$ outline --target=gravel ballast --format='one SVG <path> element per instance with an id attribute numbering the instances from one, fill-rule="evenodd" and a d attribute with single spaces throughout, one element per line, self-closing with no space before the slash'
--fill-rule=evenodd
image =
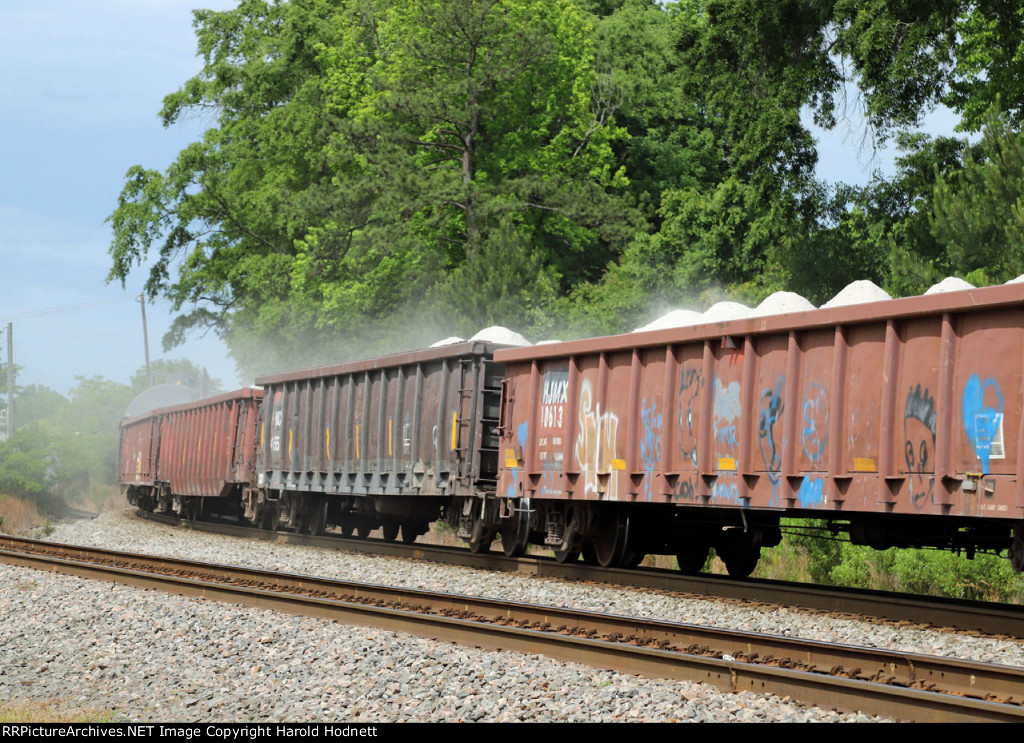
<path id="1" fill-rule="evenodd" d="M 670 721 L 866 720 L 871 718 L 806 707 L 768 696 L 723 693 L 705 685 L 640 678 L 522 654 L 486 652 L 399 634 L 78 579 L 28 569 L 0 566 L 0 697 L 11 703 L 53 702 L 88 709 L 112 709 L 117 720 L 210 721 Z M 1017 643 L 840 620 L 791 610 L 765 611 L 726 602 L 441 566 L 419 562 L 252 541 L 189 531 L 143 521 L 125 512 L 112 512 L 91 520 L 57 527 L 50 540 L 466 594 L 472 594 L 793 635 L 846 640 L 944 655 L 1021 662 L 1022 652 Z"/>

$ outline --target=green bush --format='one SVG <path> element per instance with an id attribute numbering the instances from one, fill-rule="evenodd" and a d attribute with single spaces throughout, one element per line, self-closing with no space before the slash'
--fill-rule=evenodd
<path id="1" fill-rule="evenodd" d="M 840 563 L 831 570 L 831 580 L 838 585 L 943 596 L 956 598 L 1018 603 L 1024 602 L 1024 578 L 1013 569 L 1004 555 L 979 554 L 972 560 L 948 551 L 911 549 L 877 551 L 870 547 L 847 544 L 842 545 Z"/>

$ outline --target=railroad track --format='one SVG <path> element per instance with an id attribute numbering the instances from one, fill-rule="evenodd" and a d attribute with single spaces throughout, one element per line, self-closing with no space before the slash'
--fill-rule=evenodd
<path id="1" fill-rule="evenodd" d="M 726 690 L 744 690 L 788 696 L 808 704 L 917 721 L 1024 721 L 1024 669 L 905 653 L 897 653 L 675 623 L 366 584 L 59 544 L 11 537 L 0 537 L 0 559 L 7 563 L 266 608 L 420 635 L 489 649 L 539 653 L 565 660 L 642 675 L 705 682 Z"/>
<path id="2" fill-rule="evenodd" d="M 283 543 L 425 560 L 445 564 L 566 579 L 637 587 L 776 606 L 797 607 L 851 616 L 859 616 L 1024 640 L 1024 606 L 923 596 L 902 595 L 885 592 L 754 579 L 738 580 L 716 575 L 684 575 L 674 571 L 654 569 L 616 569 L 587 565 L 581 562 L 565 564 L 543 557 L 508 558 L 499 552 L 476 554 L 461 548 L 346 538 L 336 535 L 311 536 L 287 532 L 274 532 L 219 522 L 186 520 L 137 510 L 136 515 L 145 519 L 203 532 Z"/>

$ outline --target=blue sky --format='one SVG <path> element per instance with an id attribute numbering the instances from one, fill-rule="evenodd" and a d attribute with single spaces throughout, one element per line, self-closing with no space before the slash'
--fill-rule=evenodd
<path id="1" fill-rule="evenodd" d="M 144 363 L 141 314 L 137 300 L 146 272 L 132 276 L 126 289 L 105 283 L 109 262 L 110 227 L 103 222 L 114 208 L 127 169 L 135 163 L 163 169 L 186 143 L 200 135 L 203 122 L 191 121 L 166 131 L 157 118 L 162 98 L 199 70 L 190 13 L 198 0 L 5 0 L 0 6 L 0 68 L 3 80 L 0 119 L 0 326 L 13 321 L 15 362 L 21 366 L 19 384 L 44 384 L 66 394 L 78 374 L 124 381 Z M 223 344 L 209 336 L 165 355 L 171 358 L 190 357 L 229 387 L 240 384 Z M 172 320 L 167 303 L 147 307 L 151 359 L 163 356 L 160 339 Z M 212 0 L 203 6 L 222 10 L 235 6 L 232 0 Z"/>
<path id="2" fill-rule="evenodd" d="M 103 377 L 123 382 L 144 363 L 140 307 L 136 300 L 147 271 L 133 273 L 126 288 L 108 283 L 110 228 L 104 221 L 113 209 L 127 169 L 135 164 L 163 170 L 185 144 L 198 138 L 209 121 L 188 120 L 164 130 L 157 117 L 163 98 L 200 70 L 191 23 L 193 6 L 221 10 L 235 7 L 235 0 L 4 0 L 0 5 L 0 174 L 0 328 L 13 321 L 15 362 L 22 367 L 18 384 L 44 384 L 66 395 L 78 375 Z M 147 305 L 151 357 L 191 358 L 230 388 L 252 382 L 238 378 L 224 345 L 210 334 L 164 354 L 159 341 L 172 320 L 168 304 Z M 884 153 L 876 159 L 860 146 L 862 127 L 853 116 L 822 144 L 821 175 L 831 181 L 866 182 L 872 168 L 886 166 L 892 158 Z"/>

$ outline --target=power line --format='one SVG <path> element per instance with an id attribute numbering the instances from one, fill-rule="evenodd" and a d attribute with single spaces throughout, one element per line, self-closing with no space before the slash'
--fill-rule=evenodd
<path id="1" fill-rule="evenodd" d="M 59 341 L 112 337 L 122 338 L 126 337 L 126 331 L 122 330 L 100 333 L 91 333 L 57 336 L 35 337 L 19 341 L 19 345 L 29 344 L 48 343 Z"/>
<path id="2" fill-rule="evenodd" d="M 134 300 L 134 296 L 129 296 L 92 300 L 91 301 L 22 313 L 7 315 L 0 314 L 0 322 L 6 322 L 36 317 L 51 314 L 55 314 L 73 311 L 130 300 Z"/>

